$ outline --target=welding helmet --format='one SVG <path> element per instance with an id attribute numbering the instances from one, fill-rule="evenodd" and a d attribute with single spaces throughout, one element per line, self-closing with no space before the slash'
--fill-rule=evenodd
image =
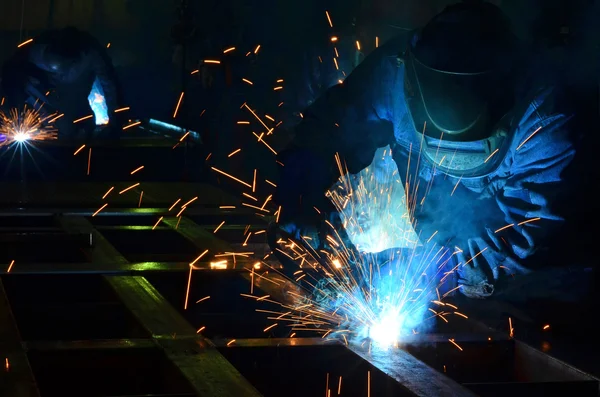
<path id="1" fill-rule="evenodd" d="M 487 3 L 461 4 L 448 7 L 422 29 L 411 33 L 406 51 L 400 56 L 405 66 L 404 93 L 415 131 L 419 136 L 424 156 L 440 170 L 453 176 L 479 176 L 487 174 L 496 169 L 509 145 L 510 135 L 505 122 L 506 116 L 514 102 L 513 78 L 516 40 L 511 31 L 509 22 L 499 8 Z"/>
<path id="2" fill-rule="evenodd" d="M 42 58 L 43 67 L 49 72 L 58 76 L 66 76 L 73 67 L 82 57 L 83 49 L 80 40 L 80 33 L 74 28 L 66 28 L 57 32 L 56 36 L 46 46 L 43 51 Z"/>

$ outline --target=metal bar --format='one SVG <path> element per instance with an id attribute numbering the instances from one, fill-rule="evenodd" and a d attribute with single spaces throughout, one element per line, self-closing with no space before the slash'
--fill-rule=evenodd
<path id="1" fill-rule="evenodd" d="M 154 341 L 149 339 L 119 339 L 115 340 L 93 340 L 71 341 L 31 341 L 23 342 L 24 348 L 28 351 L 33 350 L 44 351 L 67 350 L 86 350 L 95 349 L 99 350 L 108 349 L 114 349 L 149 348 L 156 348 L 156 345 Z"/>
<path id="2" fill-rule="evenodd" d="M 11 274 L 70 274 L 74 273 L 81 274 L 130 274 L 134 275 L 139 273 L 150 272 L 175 271 L 185 271 L 189 270 L 189 263 L 185 262 L 146 262 L 124 263 L 104 263 L 97 262 L 93 263 L 35 263 L 21 264 L 11 269 Z M 252 266 L 252 262 L 238 259 L 237 265 L 235 269 L 229 269 L 225 270 L 213 268 L 209 262 L 198 262 L 194 264 L 194 271 L 203 271 L 216 272 L 231 271 L 246 275 Z"/>
<path id="3" fill-rule="evenodd" d="M 232 339 L 210 339 L 215 346 L 222 348 L 227 347 L 234 347 L 238 348 L 245 347 L 288 347 L 311 346 L 316 346 L 337 344 L 341 344 L 341 342 L 335 339 L 326 339 L 318 337 L 313 338 L 260 338 L 240 339 L 236 339 L 233 344 L 230 343 Z"/>
<path id="4" fill-rule="evenodd" d="M 73 244 L 84 247 L 90 247 L 93 241 L 91 233 L 73 233 L 51 232 L 22 232 L 20 233 L 0 233 L 0 243 L 30 243 L 34 244 L 40 242 L 62 244 L 60 243 Z"/>
<path id="5" fill-rule="evenodd" d="M 0 208 L 0 217 L 19 216 L 17 217 L 30 216 L 51 216 L 56 214 L 60 214 L 66 216 L 79 216 L 90 217 L 97 212 L 98 208 L 84 207 L 80 208 L 42 207 L 18 208 Z M 144 216 L 169 213 L 169 207 L 149 207 L 137 208 L 137 201 L 136 206 L 115 208 L 116 207 L 108 207 L 97 215 L 97 217 L 114 216 Z M 203 208 L 197 207 L 195 208 L 187 208 L 185 212 L 186 216 L 199 216 L 219 214 L 225 217 L 230 216 L 251 216 L 253 213 L 238 211 L 233 212 L 229 211 L 221 210 L 217 207 L 209 208 Z"/>
<path id="6" fill-rule="evenodd" d="M 162 348 L 167 356 L 182 372 L 200 396 L 238 396 L 259 397 L 260 393 L 222 356 L 210 341 L 201 337 L 191 326 L 161 295 L 143 276 L 105 276 L 106 280 L 127 307 L 140 323 L 152 336 L 155 343 Z M 94 249 L 100 251 L 95 258 L 101 258 L 109 263 L 126 265 L 127 261 L 99 232 L 95 231 L 97 243 Z M 69 231 L 93 229 L 93 225 L 86 219 L 80 217 L 74 218 L 62 217 L 60 224 Z"/>
<path id="7" fill-rule="evenodd" d="M 207 231 L 188 218 L 182 216 L 181 220 L 175 217 L 170 217 L 163 219 L 163 222 L 195 245 L 200 249 L 208 249 L 214 253 L 235 252 L 231 245 L 218 238 L 212 233 Z"/>
<path id="8" fill-rule="evenodd" d="M 0 395 L 4 396 L 21 397 L 36 397 L 40 395 L 26 354 L 21 345 L 20 338 L 2 282 L 0 280 L 0 351 L 2 362 L 0 373 Z"/>
<path id="9" fill-rule="evenodd" d="M 160 294 L 145 278 L 137 276 L 109 276 L 105 278 L 138 320 L 153 336 L 155 340 L 164 350 L 170 360 L 178 366 L 200 396 L 261 396 L 258 392 L 218 351 L 211 342 L 199 336 L 189 324 Z"/>
<path id="10" fill-rule="evenodd" d="M 407 352 L 401 349 L 390 349 L 386 351 L 376 350 L 369 351 L 355 346 L 349 346 L 350 350 L 401 384 L 416 396 L 435 396 L 442 397 L 449 396 L 474 397 L 476 394 L 449 378 L 425 364 Z"/>

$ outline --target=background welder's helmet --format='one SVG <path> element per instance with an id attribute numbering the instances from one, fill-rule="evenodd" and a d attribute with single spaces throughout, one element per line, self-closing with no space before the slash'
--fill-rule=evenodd
<path id="1" fill-rule="evenodd" d="M 516 46 L 516 40 L 511 30 L 509 21 L 501 11 L 491 3 L 472 2 L 449 6 L 422 29 L 411 35 L 407 51 L 403 55 L 405 66 L 405 95 L 416 133 L 422 134 L 424 156 L 447 174 L 461 176 L 474 176 L 489 173 L 497 166 L 508 146 L 509 138 L 506 129 L 499 128 L 500 121 L 510 109 L 514 100 L 513 78 L 512 78 Z"/>
<path id="2" fill-rule="evenodd" d="M 43 52 L 43 56 L 42 61 L 45 69 L 59 77 L 68 75 L 69 70 L 78 62 L 80 61 L 83 53 L 83 49 L 80 42 L 80 33 L 74 28 L 66 28 L 59 31 L 54 40 L 47 45 Z"/>

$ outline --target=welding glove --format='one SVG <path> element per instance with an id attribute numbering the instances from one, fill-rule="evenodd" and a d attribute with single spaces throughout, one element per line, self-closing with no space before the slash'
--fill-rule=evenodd
<path id="1" fill-rule="evenodd" d="M 504 216 L 493 198 L 482 198 L 476 193 L 459 184 L 457 185 L 449 180 L 442 177 L 438 177 L 422 204 L 415 210 L 416 228 L 423 242 L 433 242 L 445 246 L 457 246 L 464 249 L 469 239 L 484 235 L 487 227 L 494 227 L 498 225 L 502 225 Z"/>

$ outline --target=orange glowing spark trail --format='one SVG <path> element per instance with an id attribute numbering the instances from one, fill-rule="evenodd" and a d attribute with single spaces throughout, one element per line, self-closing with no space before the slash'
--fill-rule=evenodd
<path id="1" fill-rule="evenodd" d="M 214 235 L 225 223 L 225 221 L 222 221 L 213 232 Z"/>
<path id="2" fill-rule="evenodd" d="M 517 152 L 526 142 L 528 142 L 542 127 L 540 126 L 531 134 L 520 144 L 519 145 L 516 149 Z"/>
<path id="3" fill-rule="evenodd" d="M 184 92 L 181 92 L 178 102 L 174 111 L 173 118 L 176 118 L 178 111 L 182 102 L 184 96 Z"/>
<path id="4" fill-rule="evenodd" d="M 141 124 L 141 121 L 136 121 L 138 122 L 135 122 L 131 124 L 127 125 L 122 128 L 122 130 L 126 130 L 133 127 L 137 126 Z"/>
<path id="5" fill-rule="evenodd" d="M 229 158 L 233 156 L 241 151 L 241 148 L 239 148 L 228 155 Z"/>
<path id="6" fill-rule="evenodd" d="M 114 188 L 114 186 L 112 186 L 102 197 L 102 199 L 105 199 L 109 194 L 110 193 L 111 193 Z"/>
<path id="7" fill-rule="evenodd" d="M 132 171 L 131 171 L 130 175 L 132 175 L 145 168 L 144 167 L 143 165 L 137 168 Z"/>
<path id="8" fill-rule="evenodd" d="M 208 249 L 207 249 L 199 255 L 195 260 L 190 263 L 190 266 L 194 266 L 207 252 L 208 254 Z"/>
<path id="9" fill-rule="evenodd" d="M 168 210 L 169 211 L 171 211 L 181 200 L 181 198 L 180 198 L 176 200 Z"/>
<path id="10" fill-rule="evenodd" d="M 78 148 L 74 153 L 73 155 L 75 156 L 81 151 L 85 148 L 86 145 L 84 144 Z"/>
<path id="11" fill-rule="evenodd" d="M 152 228 L 152 230 L 155 230 L 161 222 L 163 220 L 163 216 L 162 215 L 154 225 Z"/>
<path id="12" fill-rule="evenodd" d="M 193 198 L 184 204 L 183 203 L 182 208 L 186 208 L 188 205 L 192 203 L 198 199 L 198 196 L 197 196 Z"/>
<path id="13" fill-rule="evenodd" d="M 122 107 L 124 108 L 116 109 L 114 112 L 116 113 L 124 111 L 130 110 L 130 107 Z"/>
<path id="14" fill-rule="evenodd" d="M 94 217 L 99 213 L 105 208 L 108 206 L 108 203 L 106 203 L 96 211 L 92 216 L 93 217 Z"/>
<path id="15" fill-rule="evenodd" d="M 211 167 L 212 170 L 230 178 L 240 183 L 249 188 L 251 188 L 253 187 L 249 184 L 229 174 L 214 167 Z"/>
<path id="16" fill-rule="evenodd" d="M 326 16 L 329 24 L 332 29 L 333 27 L 332 21 L 330 15 L 328 11 L 324 11 L 326 12 Z"/>
<path id="17" fill-rule="evenodd" d="M 73 120 L 73 124 L 76 124 L 77 123 L 91 118 L 95 116 L 92 115 L 88 115 L 88 116 L 83 117 L 74 121 Z"/>
<path id="18" fill-rule="evenodd" d="M 15 260 L 12 260 L 7 270 L 7 273 L 11 273 L 10 272 L 15 262 Z"/>
<path id="19" fill-rule="evenodd" d="M 235 47 L 231 47 L 223 51 L 224 54 L 227 53 L 231 52 L 235 50 Z"/>
<path id="20" fill-rule="evenodd" d="M 242 81 L 250 85 L 253 85 L 253 82 L 245 78 L 242 78 Z"/>
<path id="21" fill-rule="evenodd" d="M 140 183 L 135 183 L 135 184 L 130 186 L 123 190 L 119 192 L 119 196 L 120 195 L 140 185 Z"/>
<path id="22" fill-rule="evenodd" d="M 186 291 L 185 301 L 184 306 L 184 310 L 187 310 L 188 304 L 190 287 L 191 283 L 193 267 L 192 265 L 189 265 L 189 273 L 187 286 Z"/>
<path id="23" fill-rule="evenodd" d="M 199 299 L 201 300 L 196 301 L 196 304 L 206 300 L 211 298 L 209 297 L 211 296 L 206 296 L 206 297 Z"/>
<path id="24" fill-rule="evenodd" d="M 91 161 L 92 152 L 92 148 L 90 146 L 88 153 L 87 173 L 88 177 L 90 175 Z"/>
<path id="25" fill-rule="evenodd" d="M 19 44 L 17 47 L 20 48 L 34 41 L 32 40 L 34 39 L 29 39 Z"/>

